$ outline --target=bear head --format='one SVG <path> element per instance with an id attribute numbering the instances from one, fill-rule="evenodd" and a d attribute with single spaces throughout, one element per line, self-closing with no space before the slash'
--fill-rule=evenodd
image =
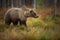
<path id="1" fill-rule="evenodd" d="M 37 14 L 33 9 L 29 9 L 29 10 L 25 12 L 25 16 L 28 17 L 38 18 Z"/>

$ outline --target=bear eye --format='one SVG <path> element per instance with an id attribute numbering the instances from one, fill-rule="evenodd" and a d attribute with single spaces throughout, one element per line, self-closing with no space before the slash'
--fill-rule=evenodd
<path id="1" fill-rule="evenodd" d="M 32 10 L 29 12 L 32 13 L 34 11 Z"/>

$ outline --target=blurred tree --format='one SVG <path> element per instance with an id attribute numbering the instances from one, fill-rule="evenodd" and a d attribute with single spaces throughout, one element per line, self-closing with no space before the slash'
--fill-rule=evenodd
<path id="1" fill-rule="evenodd" d="M 34 0 L 34 4 L 33 2 L 34 6 L 33 4 L 35 11 L 36 9 L 36 0 Z"/>
<path id="2" fill-rule="evenodd" d="M 18 0 L 18 7 L 21 7 L 22 5 L 22 0 Z"/>
<path id="3" fill-rule="evenodd" d="M 60 6 L 60 0 L 57 0 L 57 6 Z"/>
<path id="4" fill-rule="evenodd" d="M 54 0 L 44 0 L 45 6 L 53 6 L 54 4 Z"/>
<path id="5" fill-rule="evenodd" d="M 54 8 L 53 19 L 56 17 L 56 6 L 57 0 L 54 0 Z"/>
<path id="6" fill-rule="evenodd" d="M 0 6 L 2 9 L 2 0 L 0 0 Z"/>
<path id="7" fill-rule="evenodd" d="M 13 0 L 11 0 L 11 6 L 13 9 Z"/>

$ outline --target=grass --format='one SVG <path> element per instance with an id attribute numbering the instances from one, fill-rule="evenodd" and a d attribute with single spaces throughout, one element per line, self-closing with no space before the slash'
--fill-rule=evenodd
<path id="1" fill-rule="evenodd" d="M 56 25 L 55 25 L 57 21 L 55 20 L 57 20 L 60 22 L 59 20 L 58 20 L 59 18 L 58 19 L 54 20 L 53 20 L 50 18 L 46 19 L 48 18 L 42 18 L 40 17 L 36 19 L 34 18 L 28 18 L 27 24 L 29 31 L 28 33 L 27 30 L 26 31 L 25 26 L 19 26 L 21 25 L 13 26 L 12 24 L 9 26 L 5 25 L 3 20 L 1 18 L 0 21 L 0 30 L 1 32 L 0 33 L 3 33 L 1 34 L 0 35 L 2 35 L 0 37 L 2 37 L 0 40 L 1 40 L 5 39 L 3 40 L 55 40 L 56 38 L 56 40 L 60 39 L 60 35 L 59 34 L 60 32 L 57 30 L 60 30 L 56 27 L 60 27 L 60 24 Z M 2 32 L 2 30 L 3 30 L 3 31 Z M 3 39 L 2 39 L 2 38 L 3 38 Z"/>

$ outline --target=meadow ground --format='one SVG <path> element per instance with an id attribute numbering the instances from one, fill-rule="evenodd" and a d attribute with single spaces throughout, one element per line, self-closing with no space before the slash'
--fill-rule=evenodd
<path id="1" fill-rule="evenodd" d="M 27 26 L 29 31 L 28 31 L 24 28 L 26 27 L 22 25 L 21 27 L 19 24 L 16 26 L 15 27 L 12 23 L 10 26 L 5 25 L 4 20 L 2 19 L 0 19 L 0 40 L 60 40 L 60 17 L 58 16 L 56 16 L 53 20 L 51 14 L 47 14 L 48 13 L 50 13 L 50 10 L 49 12 L 47 8 L 46 11 L 42 10 L 41 10 L 38 12 L 39 18 L 34 19 L 36 18 L 28 18 L 27 21 Z M 45 15 L 42 13 L 46 13 Z M 41 17 L 41 15 L 42 15 L 42 16 Z M 50 16 L 49 17 L 49 15 L 50 15 Z"/>

